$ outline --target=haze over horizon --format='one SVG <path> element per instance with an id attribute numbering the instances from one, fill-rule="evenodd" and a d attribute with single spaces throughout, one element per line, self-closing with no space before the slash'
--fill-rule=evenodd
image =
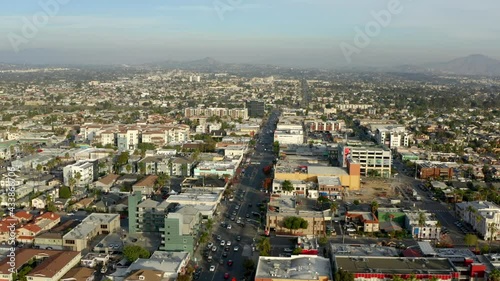
<path id="1" fill-rule="evenodd" d="M 103 2 L 94 0 L 81 1 L 71 0 L 58 0 L 67 4 L 60 4 L 56 13 L 48 18 L 48 24 L 38 26 L 32 38 L 23 37 L 24 18 L 33 21 L 33 15 L 44 11 L 37 1 L 11 1 L 4 3 L 0 13 L 0 62 L 75 64 L 131 64 L 170 60 L 193 60 L 209 57 L 225 62 L 258 63 L 308 67 L 361 66 L 383 66 L 444 61 L 472 54 L 483 54 L 496 59 L 500 58 L 500 27 L 497 12 L 500 8 L 500 1 L 487 0 L 477 3 L 464 1 L 394 0 L 373 1 L 309 0 L 275 0 L 271 2 L 260 0 L 222 0 L 212 1 L 194 0 L 150 1 L 112 0 Z M 342 42 L 353 46 L 357 28 L 364 30 L 366 25 L 374 20 L 373 12 L 386 11 L 391 1 L 397 1 L 402 9 L 400 13 L 393 14 L 386 27 L 381 27 L 380 32 L 370 38 L 370 42 L 351 57 L 351 61 L 346 60 L 340 46 Z M 15 53 L 12 42 L 13 34 L 22 37 L 24 41 L 18 45 L 19 53 Z M 42 0 L 48 2 L 57 0 Z"/>

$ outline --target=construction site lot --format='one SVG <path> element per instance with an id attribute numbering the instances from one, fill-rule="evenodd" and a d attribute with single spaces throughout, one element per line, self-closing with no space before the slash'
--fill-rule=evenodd
<path id="1" fill-rule="evenodd" d="M 396 188 L 392 179 L 368 178 L 362 178 L 361 181 L 361 186 L 359 190 L 350 190 L 345 196 L 345 201 L 352 203 L 356 200 L 360 203 L 369 203 L 373 201 L 376 201 L 380 203 L 391 203 L 391 200 L 399 200 L 403 201 L 403 198 L 400 193 L 398 189 Z"/>

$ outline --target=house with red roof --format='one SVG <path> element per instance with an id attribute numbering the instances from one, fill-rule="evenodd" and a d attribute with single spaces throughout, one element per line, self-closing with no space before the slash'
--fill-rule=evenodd
<path id="1" fill-rule="evenodd" d="M 32 244 L 35 238 L 38 234 L 42 233 L 42 228 L 35 224 L 31 223 L 18 228 L 17 231 L 17 236 L 16 238 L 17 242 Z"/>
<path id="2" fill-rule="evenodd" d="M 46 212 L 35 218 L 35 224 L 42 228 L 43 231 L 48 231 L 50 230 L 59 224 L 61 220 L 61 218 L 58 214 L 51 212 Z"/>
<path id="3" fill-rule="evenodd" d="M 13 217 L 17 219 L 20 223 L 26 223 L 32 220 L 33 219 L 33 215 L 26 211 L 22 210 L 14 214 Z"/>

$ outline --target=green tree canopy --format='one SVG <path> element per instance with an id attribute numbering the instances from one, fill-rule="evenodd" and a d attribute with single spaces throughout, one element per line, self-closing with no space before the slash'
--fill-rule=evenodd
<path id="1" fill-rule="evenodd" d="M 61 188 L 60 186 L 59 193 L 59 197 L 63 199 L 67 199 L 71 197 L 71 191 L 70 187 L 66 186 L 62 186 Z"/>
<path id="2" fill-rule="evenodd" d="M 292 192 L 294 189 L 294 187 L 290 180 L 284 180 L 281 185 L 281 187 L 283 191 Z"/>
<path id="3" fill-rule="evenodd" d="M 284 220 L 284 226 L 290 230 L 305 229 L 308 227 L 308 222 L 302 218 L 293 216 L 289 216 L 291 217 L 286 217 Z"/>
<path id="4" fill-rule="evenodd" d="M 472 234 L 467 234 L 466 236 L 465 234 L 464 240 L 465 244 L 470 247 L 475 246 L 478 244 L 478 237 L 476 235 Z"/>
<path id="5" fill-rule="evenodd" d="M 139 258 L 149 258 L 150 256 L 150 252 L 140 246 L 136 245 L 126 245 L 123 250 L 123 253 L 125 257 L 129 262 L 133 262 L 137 260 Z"/>

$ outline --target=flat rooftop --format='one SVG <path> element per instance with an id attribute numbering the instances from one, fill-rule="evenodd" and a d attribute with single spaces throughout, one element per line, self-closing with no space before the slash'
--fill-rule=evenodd
<path id="1" fill-rule="evenodd" d="M 426 273 L 433 274 L 449 274 L 456 271 L 453 265 L 447 258 L 414 258 L 392 257 L 359 256 L 358 256 L 336 256 L 334 259 L 337 267 L 350 272 L 357 273 L 370 273 L 403 274 L 422 274 Z"/>
<path id="2" fill-rule="evenodd" d="M 74 240 L 79 239 L 83 239 L 97 227 L 100 227 L 101 224 L 107 224 L 115 219 L 119 218 L 119 214 L 92 213 L 84 219 L 83 219 L 81 223 L 65 235 L 64 234 L 64 239 L 72 239 Z"/>
<path id="3" fill-rule="evenodd" d="M 327 276 L 328 280 L 332 280 L 330 263 L 329 259 L 317 256 L 303 255 L 297 255 L 299 256 L 285 257 L 259 257 L 255 278 L 266 278 L 273 279 L 277 278 L 299 280 L 317 280 L 321 277 Z"/>
<path id="4" fill-rule="evenodd" d="M 339 244 L 333 243 L 329 246 L 331 247 L 332 255 L 337 256 L 367 256 L 396 257 L 399 255 L 398 250 L 392 247 L 382 246 L 375 244 Z"/>

